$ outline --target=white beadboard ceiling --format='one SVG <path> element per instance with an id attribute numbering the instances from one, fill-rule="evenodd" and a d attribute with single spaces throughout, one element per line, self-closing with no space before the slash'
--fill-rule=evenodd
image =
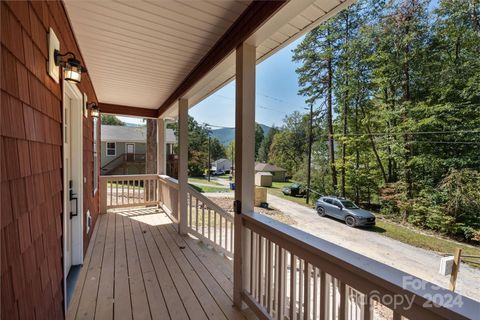
<path id="1" fill-rule="evenodd" d="M 251 1 L 237 0 L 101 0 L 89 1 L 65 0 L 66 8 L 100 102 L 156 109 L 164 102 L 208 51 L 249 5 Z M 355 1 L 356 0 L 291 0 L 249 38 L 248 42 L 257 46 L 257 63 L 259 63 Z M 217 66 L 198 83 L 189 90 L 185 96 L 191 106 L 208 96 L 233 79 L 235 74 L 235 59 L 233 53 Z M 170 117 L 176 116 L 175 106 L 164 115 Z"/>
<path id="2" fill-rule="evenodd" d="M 102 0 L 88 1 L 66 0 L 65 5 L 97 95 L 100 102 L 156 109 L 176 88 L 200 60 L 249 5 L 251 0 L 212 0 L 208 1 L 190 0 L 173 1 L 169 0 Z"/>

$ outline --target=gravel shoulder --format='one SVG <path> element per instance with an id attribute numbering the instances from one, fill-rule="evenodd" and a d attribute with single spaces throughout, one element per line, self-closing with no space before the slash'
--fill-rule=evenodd
<path id="1" fill-rule="evenodd" d="M 433 252 L 412 246 L 373 232 L 364 229 L 347 227 L 343 222 L 330 218 L 318 216 L 314 210 L 287 200 L 268 194 L 268 203 L 275 208 L 279 208 L 297 222 L 294 227 L 310 233 L 316 236 L 383 263 L 448 289 L 449 276 L 443 276 L 437 273 L 441 256 Z M 462 263 L 457 279 L 456 292 L 480 302 L 480 270 Z"/>

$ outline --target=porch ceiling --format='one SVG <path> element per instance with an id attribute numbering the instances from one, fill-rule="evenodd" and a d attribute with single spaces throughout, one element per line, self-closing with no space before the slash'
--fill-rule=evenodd
<path id="1" fill-rule="evenodd" d="M 96 91 L 98 97 L 101 102 L 115 104 L 157 109 L 170 95 L 231 25 L 249 5 L 250 0 L 176 1 L 141 1 L 121 0 L 89 1 L 67 0 L 65 5 Z"/>
<path id="2" fill-rule="evenodd" d="M 120 0 L 88 1 L 66 0 L 65 5 L 100 102 L 112 106 L 108 111 L 127 106 L 139 108 L 158 109 L 158 114 L 168 117 L 176 117 L 174 98 L 181 88 L 181 96 L 187 98 L 191 106 L 208 96 L 233 79 L 235 74 L 235 60 L 233 52 L 224 52 L 224 58 L 198 81 L 193 82 L 189 79 L 199 62 L 206 57 L 209 51 L 248 7 L 252 1 L 226 0 L 152 0 L 140 1 Z M 258 64 L 356 0 L 290 0 L 279 10 L 250 34 L 247 41 L 257 47 Z M 145 110 L 141 114 L 149 117 L 149 111 Z"/>

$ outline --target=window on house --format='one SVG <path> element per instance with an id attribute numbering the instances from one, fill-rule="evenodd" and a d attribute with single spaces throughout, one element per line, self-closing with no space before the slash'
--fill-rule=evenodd
<path id="1" fill-rule="evenodd" d="M 106 152 L 107 156 L 115 156 L 116 154 L 116 143 L 114 142 L 107 142 L 106 147 Z"/>
<path id="2" fill-rule="evenodd" d="M 97 190 L 98 186 L 99 172 L 98 166 L 97 151 L 98 131 L 97 124 L 98 124 L 98 120 L 97 118 L 93 118 L 93 144 L 92 148 L 93 156 L 93 191 L 94 195 Z"/>

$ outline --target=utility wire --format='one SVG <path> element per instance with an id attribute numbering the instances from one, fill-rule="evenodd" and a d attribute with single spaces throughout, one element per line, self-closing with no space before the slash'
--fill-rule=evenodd
<path id="1" fill-rule="evenodd" d="M 437 134 L 458 134 L 473 133 L 480 134 L 480 130 L 460 130 L 456 131 L 429 131 L 407 132 L 385 132 L 363 133 L 358 133 L 342 134 L 344 133 L 337 134 L 333 134 L 334 137 L 351 136 L 383 136 L 406 135 L 414 135 Z"/>

